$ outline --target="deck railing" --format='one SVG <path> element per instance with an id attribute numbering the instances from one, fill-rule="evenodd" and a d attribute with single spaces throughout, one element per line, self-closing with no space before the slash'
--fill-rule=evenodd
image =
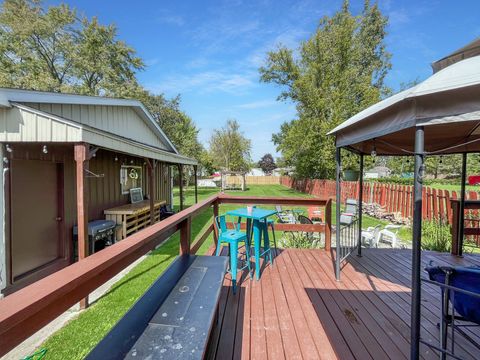
<path id="1" fill-rule="evenodd" d="M 343 262 L 351 253 L 357 249 L 358 245 L 358 239 L 359 233 L 358 229 L 359 223 L 359 218 L 354 218 L 352 222 L 348 224 L 340 225 L 340 239 L 335 241 L 339 241 L 338 254 L 340 262 Z"/>
<path id="2" fill-rule="evenodd" d="M 464 236 L 470 246 L 480 247 L 480 230 L 479 226 L 480 220 L 479 213 L 480 207 L 480 200 L 465 200 L 464 207 L 465 216 L 464 221 Z M 461 207 L 460 200 L 455 199 L 451 199 L 452 224 L 451 228 L 452 238 L 451 254 L 461 256 L 464 244 L 464 239 L 460 239 L 459 232 L 459 226 Z"/>
<path id="3" fill-rule="evenodd" d="M 180 235 L 180 254 L 195 254 L 213 231 L 215 245 L 217 237 L 214 231 L 213 221 L 191 242 L 191 225 L 194 218 L 208 209 L 213 209 L 213 216 L 219 215 L 219 204 L 258 204 L 304 206 L 323 206 L 325 210 L 325 223 L 312 225 L 296 224 L 276 224 L 277 231 L 325 232 L 325 249 L 330 250 L 331 234 L 331 201 L 315 198 L 244 197 L 217 194 L 118 242 L 24 288 L 0 300 L 0 356 L 2 356 L 106 282 L 136 260 L 158 246 L 178 231 Z"/>

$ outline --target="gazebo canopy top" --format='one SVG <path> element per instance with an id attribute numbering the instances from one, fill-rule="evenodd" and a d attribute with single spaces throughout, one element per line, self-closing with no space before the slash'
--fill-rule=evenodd
<path id="1" fill-rule="evenodd" d="M 355 115 L 328 133 L 336 136 L 337 147 L 346 147 L 361 153 L 368 154 L 375 148 L 378 155 L 406 155 L 414 153 L 415 127 L 420 126 L 425 126 L 425 153 L 441 154 L 446 153 L 480 152 L 480 72 L 480 56 L 477 55 L 457 62 L 442 69 L 421 83 L 375 104 Z M 473 54 L 469 47 L 469 54 Z"/>

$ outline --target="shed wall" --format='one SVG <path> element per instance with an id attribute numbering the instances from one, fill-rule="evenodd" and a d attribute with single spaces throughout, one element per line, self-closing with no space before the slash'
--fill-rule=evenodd
<path id="1" fill-rule="evenodd" d="M 122 154 L 117 154 L 100 148 L 88 164 L 91 172 L 98 175 L 103 174 L 103 177 L 88 177 L 89 209 L 89 220 L 104 219 L 103 211 L 108 208 L 130 203 L 129 196 L 121 194 L 120 181 L 120 168 L 122 164 L 142 166 L 142 184 L 144 195 L 148 193 L 146 168 L 143 159 Z M 76 193 L 74 153 L 72 144 L 48 144 L 48 154 L 43 154 L 42 149 L 43 144 L 39 143 L 27 144 L 10 144 L 13 151 L 7 155 L 10 159 L 41 160 L 64 164 L 64 220 L 63 237 L 65 241 L 65 252 L 61 260 L 67 263 L 71 263 L 73 248 L 72 228 L 76 223 Z M 170 175 L 170 166 L 164 163 L 158 163 L 156 170 L 156 198 L 170 202 L 171 193 L 170 184 L 168 180 Z M 0 273 L 8 286 L 12 284 L 10 272 L 7 259 L 2 262 L 2 251 L 8 255 L 9 243 L 15 239 L 10 239 L 8 229 L 4 231 L 0 231 L 0 272 L 3 266 L 7 266 L 4 273 Z M 32 273 L 32 277 L 24 278 L 16 285 L 23 286 L 34 281 L 39 277 Z M 5 245 L 1 243 L 4 233 L 7 243 Z M 41 211 L 41 204 L 38 204 L 38 211 Z M 4 223 L 8 227 L 8 220 Z M 42 272 L 42 276 L 48 275 Z M 0 209 L 0 218 L 2 213 Z"/>

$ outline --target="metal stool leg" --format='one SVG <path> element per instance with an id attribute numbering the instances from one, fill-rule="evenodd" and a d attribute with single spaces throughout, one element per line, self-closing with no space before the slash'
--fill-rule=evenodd
<path id="1" fill-rule="evenodd" d="M 272 231 L 274 246 L 275 252 L 275 256 L 273 257 L 276 257 L 277 253 L 277 249 L 276 238 L 275 234 L 274 223 L 270 223 L 270 224 Z M 273 259 L 272 261 L 272 266 L 273 264 Z"/>
<path id="2" fill-rule="evenodd" d="M 247 239 L 246 241 L 245 239 L 245 245 L 246 253 L 245 253 L 248 270 L 250 278 L 253 278 L 253 275 L 251 269 L 250 252 L 250 246 Z"/>
<path id="3" fill-rule="evenodd" d="M 238 246 L 238 242 L 235 241 L 230 244 L 230 261 L 231 273 L 233 288 L 233 292 L 235 295 L 236 291 L 236 284 L 237 274 Z"/>

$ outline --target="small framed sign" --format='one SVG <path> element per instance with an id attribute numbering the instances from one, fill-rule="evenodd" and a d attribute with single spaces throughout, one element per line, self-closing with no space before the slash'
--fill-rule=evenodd
<path id="1" fill-rule="evenodd" d="M 143 195 L 142 188 L 134 188 L 130 189 L 130 199 L 132 204 L 137 203 L 143 201 Z"/>

